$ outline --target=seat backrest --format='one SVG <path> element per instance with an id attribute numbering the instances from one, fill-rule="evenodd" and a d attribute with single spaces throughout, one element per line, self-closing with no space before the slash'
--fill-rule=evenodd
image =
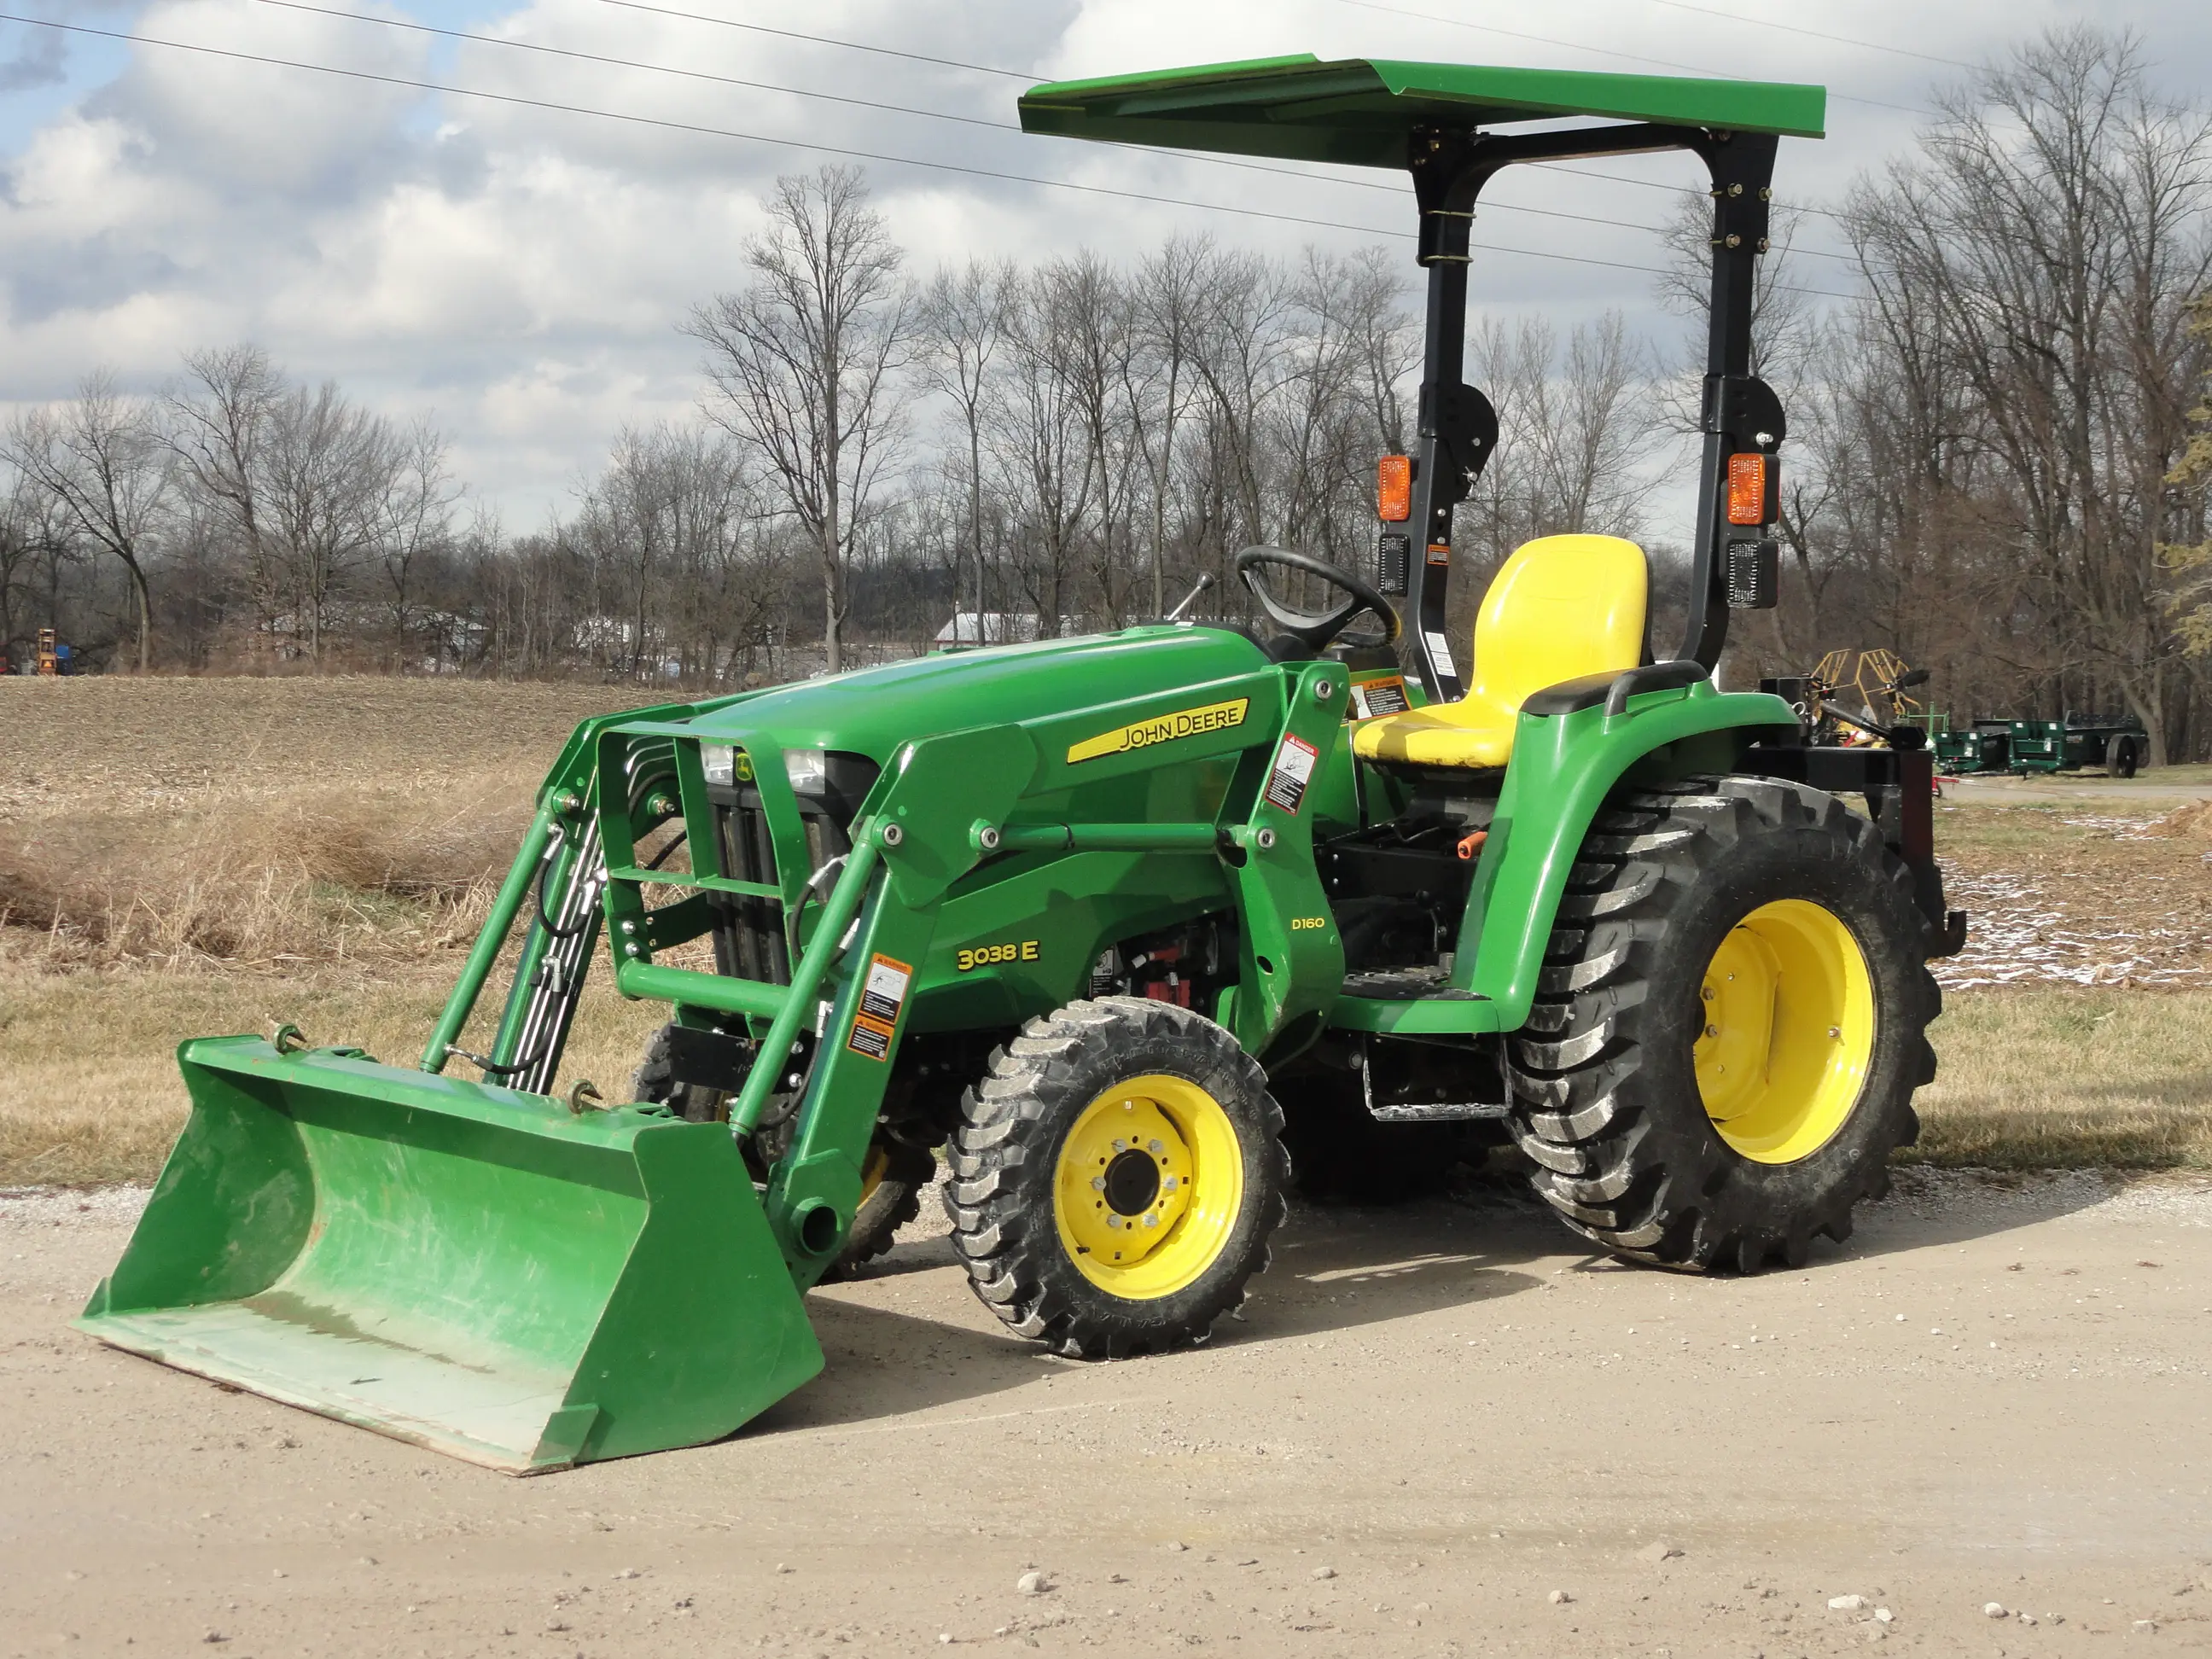
<path id="1" fill-rule="evenodd" d="M 1641 547 L 1623 538 L 1594 534 L 1565 534 L 1536 538 L 1517 549 L 1500 568 L 1484 598 L 1474 628 L 1472 676 L 1465 700 L 1509 717 L 1536 690 L 1579 677 L 1637 667 L 1642 659 L 1649 591 L 1648 562 Z"/>

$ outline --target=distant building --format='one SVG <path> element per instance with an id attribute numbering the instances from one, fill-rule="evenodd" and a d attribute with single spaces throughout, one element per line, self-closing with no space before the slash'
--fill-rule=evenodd
<path id="1" fill-rule="evenodd" d="M 938 631 L 932 642 L 932 650 L 972 648 L 978 646 L 1034 641 L 1041 636 L 1040 619 L 1036 613 L 956 611 L 949 622 Z M 1062 617 L 1059 631 L 1065 635 L 1080 630 L 1081 617 Z"/>

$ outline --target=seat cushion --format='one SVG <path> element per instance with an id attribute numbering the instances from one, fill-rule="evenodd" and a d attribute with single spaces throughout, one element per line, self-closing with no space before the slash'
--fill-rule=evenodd
<path id="1" fill-rule="evenodd" d="M 1474 629 L 1473 660 L 1466 694 L 1459 701 L 1364 721 L 1353 732 L 1354 753 L 1370 760 L 1425 766 L 1496 768 L 1509 763 L 1521 705 L 1532 694 L 1564 681 L 1626 672 L 1642 661 L 1649 581 L 1647 560 L 1637 544 L 1613 537 L 1578 534 L 1541 538 L 1526 544 L 1505 562 L 1486 594 Z"/>
<path id="2" fill-rule="evenodd" d="M 1354 752 L 1364 759 L 1428 767 L 1495 768 L 1504 766 L 1510 759 L 1515 730 L 1514 717 L 1508 714 L 1503 724 L 1475 726 L 1457 717 L 1466 706 L 1462 702 L 1431 706 L 1364 721 L 1354 729 Z"/>

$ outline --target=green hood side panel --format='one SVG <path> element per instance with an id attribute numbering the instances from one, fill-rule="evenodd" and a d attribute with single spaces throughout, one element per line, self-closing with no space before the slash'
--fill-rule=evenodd
<path id="1" fill-rule="evenodd" d="M 690 726 L 702 739 L 741 741 L 749 732 L 768 736 L 785 750 L 821 748 L 864 754 L 888 767 L 900 745 L 913 740 L 1121 702 L 1256 672 L 1269 665 L 1260 648 L 1241 635 L 1211 628 L 1149 624 L 1110 634 L 935 654 L 767 690 L 724 710 L 702 714 Z"/>

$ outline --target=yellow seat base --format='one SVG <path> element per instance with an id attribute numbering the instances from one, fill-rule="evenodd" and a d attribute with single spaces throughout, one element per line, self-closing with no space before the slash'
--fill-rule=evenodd
<path id="1" fill-rule="evenodd" d="M 1514 714 L 1507 711 L 1504 725 L 1480 727 L 1465 722 L 1462 702 L 1437 705 L 1369 720 L 1354 730 L 1354 752 L 1363 759 L 1425 766 L 1502 769 L 1510 760 L 1515 732 Z"/>
<path id="2" fill-rule="evenodd" d="M 1522 546 L 1504 562 L 1486 595 L 1474 629 L 1472 675 L 1462 699 L 1364 721 L 1353 729 L 1353 751 L 1364 760 L 1424 766 L 1494 769 L 1509 763 L 1522 702 L 1538 690 L 1587 675 L 1624 672 L 1641 663 L 1649 586 L 1648 562 L 1638 544 L 1616 537 L 1578 534 L 1540 538 Z"/>

